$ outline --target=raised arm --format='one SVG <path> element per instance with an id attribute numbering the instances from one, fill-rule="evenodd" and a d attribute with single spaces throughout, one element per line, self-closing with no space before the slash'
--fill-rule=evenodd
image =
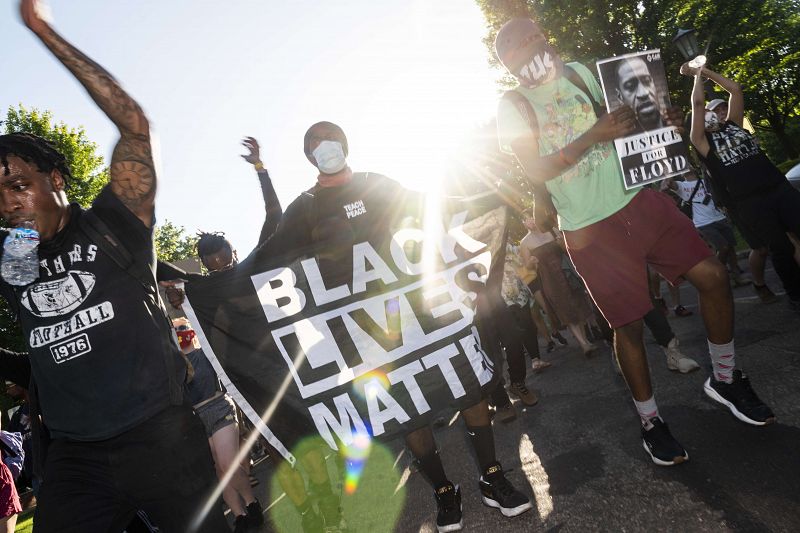
<path id="1" fill-rule="evenodd" d="M 704 76 L 714 82 L 729 93 L 728 110 L 727 120 L 731 121 L 741 127 L 744 119 L 744 99 L 743 92 L 739 84 L 705 67 L 702 72 Z"/>
<path id="2" fill-rule="evenodd" d="M 249 153 L 240 156 L 249 163 L 253 165 L 257 173 L 262 191 L 265 208 L 265 218 L 259 238 L 257 246 L 265 242 L 275 231 L 279 223 L 282 216 L 282 208 L 279 200 L 268 172 L 260 158 L 260 148 L 257 140 L 252 137 L 245 137 L 242 142 L 243 146 L 248 149 Z"/>
<path id="3" fill-rule="evenodd" d="M 42 15 L 42 4 L 37 0 L 21 0 L 20 10 L 24 22 L 42 42 L 85 88 L 91 97 L 114 124 L 120 133 L 120 139 L 114 149 L 110 167 L 110 183 L 113 193 L 148 227 L 152 226 L 156 185 L 156 176 L 151 147 L 149 124 L 141 108 L 121 87 L 109 73 L 57 34 Z"/>
<path id="4" fill-rule="evenodd" d="M 704 157 L 706 157 L 710 148 L 708 141 L 705 135 L 705 97 L 703 85 L 703 71 L 702 67 L 697 69 L 691 70 L 686 63 L 681 68 L 681 73 L 688 75 L 694 74 L 694 82 L 691 99 L 692 103 L 692 121 L 690 135 L 690 140 L 697 151 Z"/>

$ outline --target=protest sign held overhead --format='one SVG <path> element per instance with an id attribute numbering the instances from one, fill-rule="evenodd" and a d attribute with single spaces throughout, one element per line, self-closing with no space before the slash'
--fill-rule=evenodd
<path id="1" fill-rule="evenodd" d="M 494 364 L 484 353 L 474 321 L 476 304 L 502 243 L 506 208 L 452 203 L 440 211 L 438 204 L 426 209 L 426 198 L 378 174 L 355 174 L 351 183 L 338 187 L 315 187 L 291 203 L 275 235 L 235 268 L 190 281 L 184 308 L 229 393 L 272 445 L 291 461 L 293 447 L 301 438 L 317 433 L 332 447 L 349 444 L 361 434 L 388 438 L 428 424 L 440 406 L 461 409 L 475 404 L 494 377 Z"/>
<path id="2" fill-rule="evenodd" d="M 676 128 L 665 125 L 662 114 L 671 106 L 663 63 L 659 49 L 629 54 L 598 61 L 597 65 L 608 110 L 613 111 L 625 104 L 634 111 L 638 130 L 632 135 L 614 140 L 624 178 L 625 189 L 631 189 L 685 173 L 689 170 L 688 152 Z"/>

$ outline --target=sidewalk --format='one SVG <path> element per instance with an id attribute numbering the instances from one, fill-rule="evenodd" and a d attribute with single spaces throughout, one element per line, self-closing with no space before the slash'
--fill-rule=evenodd
<path id="1" fill-rule="evenodd" d="M 765 306 L 759 302 L 749 286 L 733 290 L 736 301 L 736 343 L 738 360 L 749 375 L 758 393 L 774 409 L 779 423 L 762 428 L 744 425 L 702 393 L 705 369 L 684 376 L 667 370 L 662 350 L 646 335 L 653 382 L 661 413 L 690 455 L 689 463 L 669 468 L 655 466 L 642 449 L 636 414 L 623 380 L 611 368 L 609 348 L 604 348 L 588 361 L 573 344 L 546 357 L 554 366 L 541 374 L 528 376 L 528 384 L 542 395 L 539 405 L 524 410 L 516 403 L 520 417 L 508 425 L 495 425 L 497 454 L 516 486 L 535 496 L 534 510 L 511 520 L 480 504 L 477 475 L 460 419 L 435 432 L 449 477 L 463 487 L 464 531 L 518 532 L 545 531 L 702 531 L 800 531 L 800 316 L 789 310 L 784 301 Z M 344 498 L 345 512 L 353 531 L 368 533 L 385 531 L 412 532 L 435 532 L 435 502 L 427 482 L 408 468 L 409 459 L 398 443 L 388 448 L 377 447 L 396 462 L 396 467 L 379 485 L 363 483 L 353 497 Z M 708 363 L 706 342 L 693 288 L 682 288 L 684 305 L 696 312 L 693 317 L 669 319 L 685 352 L 706 367 Z M 289 528 L 280 531 L 298 531 L 288 501 L 271 499 Z M 265 464 L 256 473 L 265 480 L 272 469 Z M 766 280 L 777 291 L 779 284 L 772 271 Z"/>

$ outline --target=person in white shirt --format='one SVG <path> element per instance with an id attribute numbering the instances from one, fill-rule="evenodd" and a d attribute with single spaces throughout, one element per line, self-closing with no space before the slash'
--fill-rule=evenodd
<path id="1" fill-rule="evenodd" d="M 668 186 L 685 202 L 691 204 L 693 223 L 702 236 L 714 249 L 720 261 L 727 266 L 731 274 L 731 280 L 735 286 L 750 285 L 751 281 L 747 276 L 743 275 L 736 257 L 736 238 L 731 224 L 724 213 L 717 208 L 710 193 L 703 179 L 699 178 L 696 172 L 693 170 L 686 174 L 684 181 L 669 180 Z"/>

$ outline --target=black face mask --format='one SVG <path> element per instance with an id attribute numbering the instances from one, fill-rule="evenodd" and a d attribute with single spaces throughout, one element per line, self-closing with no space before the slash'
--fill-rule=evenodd
<path id="1" fill-rule="evenodd" d="M 519 80 L 522 85 L 533 88 L 549 82 L 560 76 L 563 70 L 563 62 L 554 48 L 549 43 L 543 43 L 533 49 L 529 60 L 514 72 L 515 77 Z"/>

